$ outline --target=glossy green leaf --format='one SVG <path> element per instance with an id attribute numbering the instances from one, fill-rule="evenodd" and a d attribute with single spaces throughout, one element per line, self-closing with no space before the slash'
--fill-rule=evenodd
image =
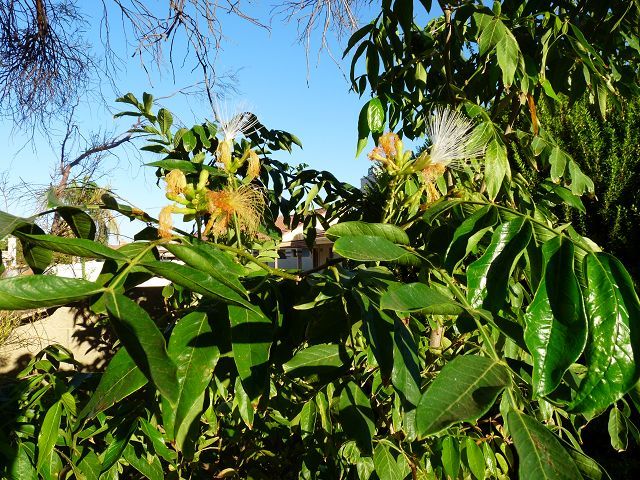
<path id="1" fill-rule="evenodd" d="M 20 442 L 19 441 L 16 454 L 9 468 L 10 480 L 38 480 L 38 475 L 36 470 L 34 467 L 27 448 L 24 443 Z"/>
<path id="2" fill-rule="evenodd" d="M 566 168 L 567 162 L 570 159 L 565 152 L 561 150 L 559 146 L 554 146 L 551 151 L 549 157 L 549 162 L 551 166 L 550 174 L 552 181 L 559 182 L 560 179 L 564 174 Z"/>
<path id="3" fill-rule="evenodd" d="M 333 225 L 327 230 L 325 234 L 328 239 L 334 241 L 343 236 L 357 236 L 361 235 L 385 238 L 394 244 L 409 245 L 410 241 L 408 236 L 405 231 L 395 225 L 376 223 L 370 223 L 358 221 L 349 221 Z"/>
<path id="4" fill-rule="evenodd" d="M 191 162 L 186 160 L 172 159 L 165 159 L 144 164 L 147 166 L 152 166 L 162 168 L 166 170 L 173 170 L 177 169 L 185 173 L 197 173 L 198 169 L 197 165 Z"/>
<path id="5" fill-rule="evenodd" d="M 315 427 L 316 421 L 318 414 L 318 409 L 315 402 L 313 400 L 309 400 L 309 401 L 305 403 L 300 413 L 300 429 L 303 437 L 310 435 L 315 431 Z"/>
<path id="6" fill-rule="evenodd" d="M 168 435 L 173 438 L 174 432 L 180 428 L 196 400 L 200 397 L 209 383 L 214 369 L 220 356 L 220 352 L 206 313 L 200 312 L 192 312 L 178 321 L 170 337 L 168 349 L 168 354 L 177 366 L 178 390 L 177 401 L 174 408 L 167 404 L 163 406 L 163 423 Z"/>
<path id="7" fill-rule="evenodd" d="M 574 412 L 598 412 L 619 399 L 635 385 L 640 375 L 640 365 L 638 361 L 640 342 L 640 304 L 630 276 L 621 263 L 613 256 L 603 253 L 593 253 L 586 256 L 584 262 L 584 270 L 587 286 L 584 296 L 585 306 L 589 327 L 589 334 L 584 354 L 587 368 L 586 376 L 582 381 L 569 408 Z"/>
<path id="8" fill-rule="evenodd" d="M 132 300 L 120 294 L 110 291 L 105 294 L 105 305 L 110 317 L 110 321 L 120 340 L 138 367 L 166 398 L 173 404 L 177 402 L 178 396 L 177 368 L 173 361 L 168 355 L 164 338 L 156 325 L 147 312 Z"/>
<path id="9" fill-rule="evenodd" d="M 183 261 L 189 266 L 207 273 L 222 283 L 235 290 L 242 295 L 246 295 L 246 290 L 237 278 L 245 273 L 243 267 L 235 262 L 229 255 L 204 243 L 196 245 L 189 245 L 167 244 L 165 246 L 169 252 L 173 253 L 177 258 Z"/>
<path id="10" fill-rule="evenodd" d="M 391 380 L 394 387 L 404 402 L 409 404 L 414 407 L 418 405 L 421 398 L 420 385 L 421 383 L 418 347 L 414 338 L 409 329 L 399 320 L 395 319 L 393 338 L 393 364 L 391 376 Z"/>
<path id="11" fill-rule="evenodd" d="M 10 235 L 16 229 L 22 227 L 27 227 L 33 223 L 33 217 L 29 218 L 25 218 L 12 215 L 8 213 L 0 211 L 0 239 L 2 239 L 8 235 Z"/>
<path id="12" fill-rule="evenodd" d="M 147 383 L 147 379 L 140 369 L 136 365 L 128 353 L 125 348 L 120 348 L 110 361 L 105 371 L 101 376 L 99 384 L 89 400 L 78 416 L 78 422 L 84 419 L 89 420 L 96 416 L 99 413 L 107 409 L 141 388 Z"/>
<path id="13" fill-rule="evenodd" d="M 73 207 L 61 206 L 56 209 L 56 212 L 62 217 L 72 230 L 76 237 L 91 240 L 95 240 L 96 232 L 96 226 L 90 215 L 78 208 Z"/>
<path id="14" fill-rule="evenodd" d="M 140 426 L 142 431 L 151 442 L 153 449 L 156 453 L 167 461 L 171 462 L 177 458 L 177 453 L 173 450 L 169 449 L 165 443 L 165 439 L 158 429 L 146 420 L 143 418 L 139 418 Z M 165 423 L 162 427 L 166 427 Z"/>
<path id="15" fill-rule="evenodd" d="M 69 255 L 88 258 L 109 258 L 122 261 L 126 258 L 123 254 L 106 246 L 91 240 L 76 238 L 66 238 L 53 235 L 34 235 L 17 233 L 18 238 L 40 247 Z"/>
<path id="16" fill-rule="evenodd" d="M 273 327 L 271 321 L 261 313 L 236 306 L 228 305 L 231 333 L 233 357 L 244 388 L 252 401 L 259 397 L 268 386 L 268 366 L 269 354 L 273 337 Z"/>
<path id="17" fill-rule="evenodd" d="M 446 364 L 423 395 L 417 409 L 416 420 L 416 429 L 419 436 L 423 438 L 441 431 L 453 424 L 463 421 L 474 421 L 488 411 L 495 401 L 500 392 L 510 383 L 510 377 L 506 368 L 491 359 L 474 355 L 464 355 L 455 358 Z"/>
<path id="18" fill-rule="evenodd" d="M 358 261 L 393 261 L 402 257 L 408 253 L 405 249 L 382 237 L 362 235 L 356 236 L 345 236 L 338 238 L 334 245 L 334 251 L 345 258 Z"/>
<path id="19" fill-rule="evenodd" d="M 362 452 L 371 452 L 372 448 L 372 438 L 375 433 L 375 425 L 373 419 L 373 414 L 369 400 L 362 390 L 353 382 L 349 382 L 342 390 L 339 400 L 339 418 L 344 432 L 349 439 L 355 440 Z"/>
<path id="20" fill-rule="evenodd" d="M 38 449 L 37 470 L 41 471 L 44 465 L 50 458 L 58 436 L 61 422 L 63 406 L 61 401 L 57 401 L 48 409 L 41 426 L 37 442 Z"/>
<path id="21" fill-rule="evenodd" d="M 389 449 L 385 443 L 380 442 L 373 451 L 373 460 L 376 474 L 377 474 L 380 480 L 402 480 L 404 477 L 395 459 L 389 450 Z"/>
<path id="22" fill-rule="evenodd" d="M 305 376 L 314 373 L 320 373 L 327 370 L 333 371 L 344 366 L 346 358 L 346 354 L 342 346 L 335 344 L 318 344 L 303 349 L 297 352 L 290 360 L 283 364 L 283 369 L 285 373 L 295 376 Z"/>
<path id="23" fill-rule="evenodd" d="M 390 288 L 381 296 L 380 303 L 380 308 L 384 310 L 390 310 L 402 312 L 418 312 L 426 314 L 451 315 L 457 315 L 463 312 L 463 308 L 452 299 L 431 288 L 423 283 L 409 283 Z"/>
<path id="24" fill-rule="evenodd" d="M 146 262 L 141 265 L 157 275 L 161 276 L 177 284 L 185 287 L 197 293 L 233 304 L 245 306 L 248 308 L 254 308 L 245 298 L 236 291 L 207 273 L 191 267 L 171 262 L 165 262 L 158 261 L 154 262 Z"/>
<path id="25" fill-rule="evenodd" d="M 457 479 L 460 468 L 460 448 L 458 440 L 454 437 L 448 436 L 443 439 L 442 446 L 441 459 L 447 479 Z"/>
<path id="26" fill-rule="evenodd" d="M 481 448 L 472 437 L 466 437 L 464 454 L 466 458 L 466 462 L 474 477 L 478 480 L 484 480 L 486 476 L 485 459 Z"/>
<path id="27" fill-rule="evenodd" d="M 362 108 L 359 115 L 358 124 L 358 139 L 356 151 L 356 157 L 358 157 L 362 151 L 367 145 L 370 132 L 367 116 L 368 108 L 369 103 L 367 102 Z"/>
<path id="28" fill-rule="evenodd" d="M 449 199 L 445 197 L 442 197 L 429 205 L 422 218 L 425 223 L 432 225 L 435 220 L 450 210 L 454 207 L 462 203 L 462 200 L 456 199 Z"/>
<path id="29" fill-rule="evenodd" d="M 184 148 L 187 152 L 191 152 L 195 147 L 197 144 L 197 140 L 195 135 L 192 131 L 188 130 L 182 135 L 181 140 Z"/>
<path id="30" fill-rule="evenodd" d="M 487 194 L 491 200 L 495 199 L 499 192 L 505 177 L 509 170 L 506 147 L 503 143 L 494 138 L 489 143 L 485 152 L 485 180 L 487 188 Z"/>
<path id="31" fill-rule="evenodd" d="M 502 71 L 503 85 L 508 86 L 513 84 L 515 74 L 520 58 L 520 51 L 517 40 L 511 32 L 505 29 L 505 33 L 501 40 L 497 42 L 496 49 L 498 63 Z"/>
<path id="32" fill-rule="evenodd" d="M 544 270 L 543 277 L 525 316 L 526 324 L 524 337 L 527 347 L 533 358 L 533 383 L 535 395 L 543 396 L 549 394 L 559 385 L 565 372 L 580 356 L 585 346 L 587 335 L 587 326 L 579 283 L 574 271 L 574 247 L 571 241 L 561 236 L 557 236 L 543 244 L 542 250 Z"/>
<path id="33" fill-rule="evenodd" d="M 508 427 L 513 439 L 519 459 L 519 468 L 518 472 L 519 478 L 525 478 L 533 480 L 571 480 L 582 479 L 581 475 L 569 453 L 564 449 L 555 435 L 539 422 L 523 413 L 513 410 L 508 413 L 507 418 Z"/>
<path id="34" fill-rule="evenodd" d="M 381 101 L 377 98 L 373 98 L 368 102 L 367 113 L 367 120 L 370 131 L 374 133 L 382 133 L 384 129 L 385 112 Z M 377 58 L 377 52 L 375 55 Z"/>
<path id="35" fill-rule="evenodd" d="M 481 23 L 480 35 L 478 41 L 480 55 L 484 55 L 486 53 L 502 40 L 505 34 L 506 28 L 503 22 L 497 17 L 493 17 L 489 21 Z"/>
<path id="36" fill-rule="evenodd" d="M 18 310 L 39 308 L 62 305 L 82 300 L 102 291 L 104 289 L 94 283 L 85 280 L 44 275 L 34 275 L 0 279 L 0 310 Z"/>
<path id="37" fill-rule="evenodd" d="M 86 480 L 99 480 L 102 466 L 99 458 L 97 454 L 92 450 L 88 450 L 83 456 L 81 461 L 78 464 L 77 468 L 79 472 L 82 472 Z"/>
<path id="38" fill-rule="evenodd" d="M 467 270 L 468 294 L 469 302 L 476 308 L 481 307 L 490 311 L 497 311 L 503 306 L 507 297 L 509 279 L 517 261 L 523 253 L 532 236 L 531 223 L 520 216 L 503 224 L 495 230 L 489 246 L 481 257 L 470 265 Z"/>
<path id="39" fill-rule="evenodd" d="M 49 249 L 33 243 L 25 238 L 20 238 L 20 242 L 22 249 L 22 255 L 25 261 L 35 274 L 39 274 L 44 272 L 49 267 L 53 260 L 53 253 Z M 43 235 L 44 232 L 38 225 L 33 224 L 17 228 L 13 233 L 16 235 L 21 234 L 28 234 Z"/>
<path id="40" fill-rule="evenodd" d="M 497 209 L 493 206 L 488 205 L 475 212 L 469 217 L 465 219 L 455 231 L 453 238 L 447 250 L 445 258 L 445 266 L 449 271 L 453 271 L 460 263 L 473 249 L 486 233 L 492 229 L 498 221 L 498 216 Z"/>
<path id="41" fill-rule="evenodd" d="M 626 421 L 621 410 L 614 406 L 610 411 L 608 422 L 608 431 L 610 438 L 611 445 L 613 449 L 619 452 L 626 450 L 628 445 L 628 429 Z"/>
<path id="42" fill-rule="evenodd" d="M 185 417 L 178 431 L 174 432 L 176 448 L 182 453 L 183 458 L 190 460 L 193 456 L 195 452 L 195 446 L 200 433 L 200 419 L 202 415 L 206 393 L 206 390 L 192 403 L 192 407 Z"/>
<path id="43" fill-rule="evenodd" d="M 130 443 L 125 448 L 123 456 L 126 461 L 134 468 L 145 477 L 150 480 L 164 480 L 164 475 L 162 465 L 157 456 L 144 453 L 138 454 L 132 444 Z"/>
<path id="44" fill-rule="evenodd" d="M 112 441 L 108 445 L 106 450 L 102 456 L 102 474 L 107 471 L 119 461 L 132 436 L 138 425 L 137 421 L 133 421 L 126 419 L 117 426 L 114 432 Z"/>
<path id="45" fill-rule="evenodd" d="M 167 110 L 162 108 L 157 111 L 157 118 L 161 131 L 165 136 L 169 136 L 170 132 L 170 128 L 173 123 L 173 117 L 171 113 Z"/>
<path id="46" fill-rule="evenodd" d="M 238 407 L 239 414 L 243 421 L 250 429 L 253 427 L 255 412 L 251 399 L 248 395 L 243 387 L 241 378 L 236 376 L 234 390 L 234 400 Z"/>

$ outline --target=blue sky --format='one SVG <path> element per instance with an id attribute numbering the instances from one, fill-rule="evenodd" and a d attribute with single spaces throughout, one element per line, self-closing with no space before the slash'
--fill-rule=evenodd
<path id="1" fill-rule="evenodd" d="M 349 91 L 349 58 L 337 64 L 325 53 L 317 54 L 318 36 L 312 46 L 308 67 L 304 45 L 299 41 L 296 22 L 284 23 L 275 18 L 270 32 L 233 16 L 222 16 L 223 28 L 226 38 L 218 59 L 219 72 L 236 71 L 238 95 L 231 96 L 231 103 L 238 101 L 250 107 L 268 127 L 290 131 L 301 139 L 304 149 L 294 149 L 293 155 L 282 153 L 276 157 L 291 164 L 308 163 L 312 168 L 332 171 L 339 179 L 358 185 L 369 166 L 365 151 L 358 159 L 354 158 L 359 110 L 367 99 Z M 118 160 L 109 159 L 102 182 L 139 207 L 155 214 L 166 202 L 155 184 L 154 169 L 140 164 L 158 159 L 148 152 L 139 157 L 131 151 L 120 151 Z M 44 138 L 37 137 L 35 143 L 20 150 L 29 138 L 12 128 L 11 122 L 3 121 L 0 137 L 4 147 L 4 157 L 0 162 L 0 172 L 8 169 L 14 182 L 19 179 L 38 184 L 48 184 L 58 154 L 58 147 L 52 148 Z M 124 53 L 133 49 L 126 46 L 123 33 L 114 30 L 112 38 L 115 50 L 123 52 L 122 58 L 126 61 L 125 69 L 119 74 L 115 92 L 106 82 L 102 86 L 103 96 L 109 100 L 129 90 L 141 98 L 142 91 L 149 91 L 158 99 L 199 80 L 199 72 L 177 62 L 175 84 L 168 70 L 163 71 L 161 76 L 151 70 L 152 86 L 138 59 Z M 96 131 L 119 132 L 127 129 L 129 120 L 113 120 L 112 113 L 121 107 L 114 102 L 107 106 L 113 109 L 110 113 L 98 98 L 89 99 L 80 106 L 79 123 L 87 136 Z M 169 108 L 180 121 L 189 126 L 206 118 L 213 118 L 207 102 L 175 96 L 157 103 Z M 90 36 L 98 35 L 99 10 L 91 11 L 99 2 L 79 2 L 91 17 Z M 250 14 L 267 20 L 271 14 L 271 6 L 254 6 Z M 339 43 L 334 39 L 330 45 L 335 58 L 340 59 L 347 36 Z M 361 21 L 365 23 L 374 17 L 373 12 L 360 12 Z M 123 224 L 123 233 L 134 233 L 136 229 Z M 13 213 L 28 214 L 17 204 Z"/>

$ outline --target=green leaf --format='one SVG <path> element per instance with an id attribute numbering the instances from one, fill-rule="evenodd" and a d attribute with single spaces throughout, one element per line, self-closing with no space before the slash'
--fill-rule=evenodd
<path id="1" fill-rule="evenodd" d="M 162 133 L 165 137 L 169 137 L 170 133 L 170 129 L 173 123 L 173 119 L 172 114 L 167 110 L 163 108 L 158 110 L 157 117 L 158 122 Z"/>
<path id="2" fill-rule="evenodd" d="M 20 241 L 22 249 L 23 258 L 35 274 L 40 274 L 49 267 L 53 259 L 52 252 L 48 249 L 37 245 L 22 237 Z M 26 226 L 20 227 L 13 231 L 14 234 L 32 234 L 41 235 L 45 232 L 37 225 L 34 224 Z"/>
<path id="3" fill-rule="evenodd" d="M 197 144 L 197 140 L 195 134 L 190 130 L 188 130 L 182 135 L 181 140 L 184 148 L 187 152 L 191 152 L 196 146 Z"/>
<path id="4" fill-rule="evenodd" d="M 333 225 L 326 231 L 325 235 L 329 240 L 334 241 L 343 236 L 370 236 L 384 238 L 396 244 L 409 245 L 410 241 L 408 236 L 405 231 L 395 225 L 376 223 L 370 223 L 359 221 L 349 221 Z"/>
<path id="5" fill-rule="evenodd" d="M 469 266 L 467 270 L 468 295 L 469 301 L 474 308 L 480 307 L 492 311 L 497 311 L 503 306 L 507 297 L 509 279 L 517 261 L 525 250 L 532 236 L 532 228 L 530 222 L 521 217 L 517 218 L 503 224 L 495 230 L 490 244 L 483 255 Z"/>
<path id="6" fill-rule="evenodd" d="M 99 413 L 114 405 L 141 388 L 147 383 L 147 379 L 140 369 L 136 365 L 128 353 L 125 348 L 120 348 L 110 361 L 105 371 L 101 376 L 99 384 L 89 400 L 78 416 L 78 422 L 84 419 L 89 420 L 93 418 Z"/>
<path id="7" fill-rule="evenodd" d="M 168 461 L 171 462 L 177 458 L 177 454 L 175 451 L 168 448 L 165 443 L 165 439 L 158 429 L 143 418 L 139 419 L 141 429 L 145 435 L 151 442 L 154 451 L 163 458 Z M 163 428 L 167 426 L 163 424 Z"/>
<path id="8" fill-rule="evenodd" d="M 220 351 L 206 313 L 200 312 L 192 312 L 178 321 L 170 337 L 168 349 L 168 354 L 177 366 L 178 390 L 178 397 L 174 408 L 167 404 L 163 405 L 163 421 L 165 429 L 170 438 L 174 438 L 174 432 L 178 431 L 191 410 L 192 406 L 205 390 L 210 381 L 215 367 L 220 356 Z"/>
<path id="9" fill-rule="evenodd" d="M 119 338 L 138 367 L 155 385 L 161 394 L 167 398 L 173 405 L 177 402 L 179 391 L 178 387 L 176 366 L 167 353 L 164 337 L 154 322 L 146 311 L 132 300 L 120 294 L 110 291 L 105 294 L 105 305 L 110 317 L 111 323 Z"/>
<path id="10" fill-rule="evenodd" d="M 173 170 L 178 169 L 185 173 L 196 173 L 198 170 L 198 166 L 191 162 L 186 160 L 172 159 L 165 159 L 162 160 L 146 163 L 145 166 L 152 166 L 162 168 L 168 170 Z"/>
<path id="11" fill-rule="evenodd" d="M 349 39 L 346 47 L 342 56 L 345 57 L 349 51 L 373 29 L 374 25 L 373 23 L 369 23 L 358 30 L 351 35 Z"/>
<path id="12" fill-rule="evenodd" d="M 613 256 L 603 253 L 591 253 L 586 256 L 584 262 L 584 270 L 587 286 L 584 294 L 585 306 L 589 327 L 588 339 L 584 354 L 587 368 L 587 372 L 570 406 L 571 412 L 598 412 L 619 399 L 635 385 L 640 375 L 640 365 L 638 361 L 640 341 L 640 304 L 630 276 L 622 264 Z"/>
<path id="13" fill-rule="evenodd" d="M 457 439 L 451 436 L 444 437 L 442 444 L 442 448 L 441 459 L 447 479 L 457 479 L 460 468 L 460 456 L 459 443 Z"/>
<path id="14" fill-rule="evenodd" d="M 102 472 L 103 474 L 119 461 L 132 436 L 138 425 L 138 421 L 132 421 L 128 419 L 124 419 L 116 428 L 113 434 L 113 438 L 102 456 Z"/>
<path id="15" fill-rule="evenodd" d="M 36 470 L 34 467 L 30 457 L 28 449 L 23 442 L 18 442 L 17 452 L 9 469 L 10 480 L 38 480 L 38 475 Z M 31 450 L 33 447 L 31 443 Z"/>
<path id="16" fill-rule="evenodd" d="M 69 255 L 88 258 L 109 258 L 122 261 L 126 258 L 123 254 L 106 246 L 91 240 L 76 238 L 66 238 L 53 235 L 33 235 L 21 233 L 16 233 L 17 237 L 39 247 Z"/>
<path id="17" fill-rule="evenodd" d="M 474 421 L 488 411 L 495 401 L 498 395 L 510 382 L 510 377 L 506 368 L 491 359 L 474 355 L 463 355 L 455 358 L 446 364 L 423 395 L 417 409 L 416 424 L 418 435 L 423 438 L 441 431 L 453 424 L 463 421 Z"/>
<path id="18" fill-rule="evenodd" d="M 485 235 L 489 231 L 493 228 L 498 221 L 498 214 L 497 210 L 494 206 L 488 205 L 475 212 L 461 223 L 456 229 L 452 240 L 447 250 L 445 258 L 445 266 L 451 272 L 455 269 Z"/>
<path id="19" fill-rule="evenodd" d="M 251 429 L 253 428 L 254 418 L 255 415 L 254 406 L 251 399 L 243 387 L 241 378 L 236 376 L 234 390 L 234 400 L 237 404 L 239 413 L 244 423 Z"/>
<path id="20" fill-rule="evenodd" d="M 364 235 L 356 236 L 345 236 L 338 238 L 334 245 L 334 251 L 340 255 L 348 259 L 360 261 L 392 261 L 397 260 L 408 253 L 406 250 L 386 239 L 381 237 Z"/>
<path id="21" fill-rule="evenodd" d="M 173 253 L 177 258 L 183 261 L 188 265 L 209 274 L 217 280 L 238 292 L 242 295 L 246 295 L 246 290 L 237 278 L 244 273 L 244 268 L 233 260 L 228 254 L 204 243 L 194 245 L 189 245 L 167 244 L 165 246 L 169 252 Z"/>
<path id="22" fill-rule="evenodd" d="M 344 432 L 349 439 L 355 440 L 362 452 L 371 452 L 372 448 L 372 438 L 375 433 L 375 425 L 373 419 L 373 414 L 369 400 L 362 390 L 353 382 L 349 382 L 342 390 L 339 400 L 339 418 Z"/>
<path id="23" fill-rule="evenodd" d="M 13 232 L 16 228 L 23 227 L 33 224 L 33 218 L 24 218 L 15 216 L 5 212 L 0 211 L 0 239 L 2 239 Z"/>
<path id="24" fill-rule="evenodd" d="M 362 108 L 359 115 L 358 124 L 358 139 L 356 153 L 355 157 L 358 157 L 367 144 L 370 131 L 367 115 L 368 111 L 369 102 L 367 102 Z"/>
<path id="25" fill-rule="evenodd" d="M 62 305 L 82 300 L 102 291 L 104 289 L 92 282 L 80 279 L 68 278 L 45 275 L 34 275 L 0 279 L 0 310 L 18 310 L 39 308 Z"/>
<path id="26" fill-rule="evenodd" d="M 76 237 L 91 240 L 95 240 L 96 232 L 96 226 L 91 216 L 79 208 L 62 206 L 56 209 L 56 212 L 62 217 L 72 230 Z"/>
<path id="27" fill-rule="evenodd" d="M 595 188 L 592 180 L 588 176 L 583 173 L 576 162 L 570 159 L 569 164 L 569 173 L 572 181 L 570 186 L 571 192 L 575 195 L 579 196 L 588 193 L 593 193 Z"/>
<path id="28" fill-rule="evenodd" d="M 626 421 L 621 410 L 620 411 L 615 405 L 610 411 L 608 423 L 608 430 L 612 447 L 619 452 L 626 451 L 628 444 L 628 429 Z"/>
<path id="29" fill-rule="evenodd" d="M 564 174 L 568 160 L 571 158 L 557 146 L 554 146 L 551 151 L 549 156 L 549 160 L 551 167 L 550 175 L 552 181 L 557 183 Z"/>
<path id="30" fill-rule="evenodd" d="M 372 98 L 368 103 L 367 110 L 367 122 L 369 129 L 372 133 L 382 133 L 384 129 L 385 113 L 384 108 L 380 99 L 376 98 Z M 377 58 L 377 53 L 375 55 Z"/>
<path id="31" fill-rule="evenodd" d="M 268 366 L 269 354 L 273 337 L 273 327 L 271 321 L 260 312 L 230 305 L 228 307 L 231 331 L 233 357 L 245 391 L 253 402 L 264 392 L 268 385 Z"/>
<path id="32" fill-rule="evenodd" d="M 139 455 L 131 443 L 126 446 L 124 453 L 124 459 L 134 468 L 143 475 L 150 480 L 164 480 L 164 475 L 162 465 L 158 457 L 154 455 L 152 456 L 145 452 Z"/>
<path id="33" fill-rule="evenodd" d="M 422 218 L 423 221 L 429 225 L 432 225 L 435 220 L 446 212 L 462 202 L 462 200 L 456 199 L 447 199 L 446 197 L 442 197 L 429 205 Z"/>
<path id="34" fill-rule="evenodd" d="M 494 137 L 488 144 L 485 154 L 485 180 L 487 189 L 487 193 L 490 199 L 494 200 L 498 194 L 503 181 L 509 170 L 509 165 L 506 148 L 504 144 Z"/>
<path id="35" fill-rule="evenodd" d="M 389 449 L 384 443 L 380 442 L 373 451 L 373 460 L 376 474 L 377 474 L 380 480 L 402 480 L 404 476 Z"/>
<path id="36" fill-rule="evenodd" d="M 507 30 L 500 18 L 494 17 L 481 28 L 478 42 L 480 55 L 484 55 L 486 53 L 501 41 L 504 37 Z"/>
<path id="37" fill-rule="evenodd" d="M 518 477 L 533 480 L 570 480 L 581 479 L 582 477 L 572 458 L 562 446 L 555 435 L 534 419 L 516 410 L 508 412 L 507 419 L 508 427 L 513 439 L 519 459 L 519 466 Z"/>
<path id="38" fill-rule="evenodd" d="M 503 84 L 510 87 L 513 83 L 515 74 L 520 58 L 520 50 L 516 39 L 511 32 L 505 28 L 505 33 L 501 40 L 497 42 L 497 57 L 498 63 L 502 71 Z"/>
<path id="39" fill-rule="evenodd" d="M 414 407 L 418 405 L 421 399 L 420 386 L 421 382 L 420 373 L 420 367 L 418 353 L 418 347 L 414 338 L 409 329 L 399 320 L 395 319 L 394 325 L 393 342 L 393 364 L 391 376 L 391 380 L 394 387 L 399 394 L 403 402 Z"/>
<path id="40" fill-rule="evenodd" d="M 61 420 L 63 407 L 62 402 L 56 401 L 48 410 L 44 418 L 37 440 L 38 452 L 37 469 L 38 471 L 42 470 L 45 462 L 49 460 L 59 434 Z"/>
<path id="41" fill-rule="evenodd" d="M 479 480 L 485 480 L 485 459 L 481 449 L 473 438 L 469 437 L 466 437 L 465 444 L 465 450 L 466 462 L 475 478 Z"/>
<path id="42" fill-rule="evenodd" d="M 380 308 L 384 310 L 391 310 L 401 312 L 418 312 L 426 314 L 449 315 L 457 315 L 463 312 L 463 308 L 452 299 L 444 295 L 423 283 L 407 283 L 392 287 L 383 294 L 380 299 Z"/>
<path id="43" fill-rule="evenodd" d="M 303 349 L 299 351 L 287 362 L 283 364 L 283 369 L 285 373 L 295 376 L 306 376 L 310 374 L 319 373 L 327 370 L 332 371 L 344 366 L 346 354 L 342 346 L 335 344 L 318 344 Z"/>
<path id="44" fill-rule="evenodd" d="M 312 399 L 305 403 L 300 413 L 300 428 L 303 438 L 310 435 L 314 434 L 316 421 L 318 414 L 318 409 L 314 400 Z"/>
<path id="45" fill-rule="evenodd" d="M 156 261 L 142 263 L 143 266 L 152 272 L 188 289 L 200 294 L 229 303 L 254 308 L 245 298 L 236 291 L 207 273 L 191 267 L 171 262 L 166 262 Z"/>
<path id="46" fill-rule="evenodd" d="M 526 324 L 524 339 L 533 359 L 533 383 L 535 395 L 544 396 L 553 391 L 560 383 L 565 372 L 580 356 L 585 346 L 587 335 L 587 326 L 579 283 L 574 271 L 574 244 L 564 236 L 556 236 L 544 244 L 542 248 L 544 270 L 543 277 L 525 316 Z"/>
<path id="47" fill-rule="evenodd" d="M 77 466 L 77 470 L 83 474 L 86 480 L 99 480 L 102 466 L 99 458 L 97 454 L 92 450 L 87 450 L 82 459 Z"/>

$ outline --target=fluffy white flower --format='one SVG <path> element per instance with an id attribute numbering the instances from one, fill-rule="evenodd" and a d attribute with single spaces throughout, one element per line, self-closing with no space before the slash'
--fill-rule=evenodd
<path id="1" fill-rule="evenodd" d="M 485 145 L 480 143 L 472 134 L 474 123 L 469 119 L 456 111 L 446 107 L 435 111 L 430 117 L 427 128 L 427 133 L 432 144 L 430 151 L 430 164 L 453 168 L 462 168 L 469 159 L 481 157 L 484 153 Z"/>
<path id="2" fill-rule="evenodd" d="M 220 127 L 222 136 L 224 141 L 231 141 L 241 134 L 246 135 L 252 133 L 252 130 L 258 122 L 257 116 L 247 111 L 239 111 L 244 109 L 238 108 L 230 109 L 226 103 L 216 101 L 214 104 L 214 111 L 215 117 Z"/>

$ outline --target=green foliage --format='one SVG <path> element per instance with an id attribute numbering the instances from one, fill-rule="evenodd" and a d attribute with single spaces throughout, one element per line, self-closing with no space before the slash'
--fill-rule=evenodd
<path id="1" fill-rule="evenodd" d="M 158 219 L 105 195 L 100 206 L 146 223 L 134 242 L 114 251 L 89 238 L 56 238 L 33 229 L 34 220 L 0 214 L 0 231 L 17 234 L 33 251 L 33 266 L 53 251 L 104 259 L 103 271 L 96 282 L 37 275 L 0 281 L 0 308 L 23 309 L 83 302 L 86 308 L 110 322 L 120 348 L 102 374 L 80 374 L 67 352 L 53 346 L 40 353 L 10 386 L 3 387 L 2 444 L 7 476 L 65 478 L 345 478 L 395 480 L 411 478 L 606 478 L 606 474 L 581 446 L 589 421 L 607 412 L 612 448 L 623 451 L 638 430 L 633 421 L 638 405 L 640 301 L 624 265 L 558 219 L 553 210 L 561 204 L 585 211 L 580 196 L 593 186 L 573 158 L 536 123 L 535 104 L 541 95 L 582 94 L 578 79 L 588 74 L 601 109 L 618 95 L 635 89 L 627 55 L 637 40 L 635 3 L 617 23 L 594 1 L 541 12 L 538 2 L 495 2 L 493 9 L 467 1 L 420 29 L 412 20 L 413 2 L 384 2 L 377 20 L 355 33 L 348 45 L 366 59 L 364 74 L 352 80 L 361 94 L 369 84 L 374 94 L 359 117 L 359 144 L 372 133 L 379 145 L 370 155 L 379 173 L 369 196 L 323 172 L 291 168 L 270 156 L 300 143 L 292 134 L 267 128 L 249 115 L 177 129 L 168 110 L 152 111 L 152 97 L 128 94 L 119 100 L 134 108 L 123 114 L 142 118 L 136 133 L 147 138 L 143 150 L 162 157 L 150 163 L 165 187 L 168 203 Z M 269 264 L 280 236 L 274 225 L 278 213 L 304 229 L 306 242 L 314 244 L 317 224 L 324 226 L 339 256 L 321 269 L 287 272 Z M 132 289 L 154 275 L 172 283 L 163 291 L 169 313 L 158 318 L 129 298 Z M 412 136 L 429 129 L 431 146 L 416 156 L 404 149 L 400 136 L 384 132 L 385 123 Z M 425 115 L 435 103 L 460 104 L 477 122 L 467 124 L 464 115 L 441 109 L 434 120 Z M 526 181 L 524 163 L 539 161 L 543 180 Z M 158 247 L 169 249 L 182 263 L 158 261 Z M 178 214 L 193 225 L 189 232 L 173 227 L 171 217 Z M 486 146 L 483 171 L 475 148 L 472 142 Z M 599 39 L 604 27 L 617 48 Z M 586 20 L 597 13 L 600 23 Z"/>
<path id="2" fill-rule="evenodd" d="M 580 233 L 594 239 L 597 243 L 621 258 L 637 278 L 640 255 L 634 246 L 640 241 L 639 232 L 636 227 L 640 221 L 640 198 L 637 194 L 638 186 L 636 173 L 640 164 L 640 100 L 633 98 L 628 101 L 623 101 L 622 108 L 603 118 L 594 106 L 589 104 L 588 98 L 582 98 L 573 103 L 565 101 L 558 104 L 544 103 L 539 115 L 540 120 L 545 129 L 557 139 L 558 144 L 573 157 L 588 176 L 593 180 L 595 196 L 586 200 L 582 211 L 567 209 L 559 215 L 572 222 Z"/>

